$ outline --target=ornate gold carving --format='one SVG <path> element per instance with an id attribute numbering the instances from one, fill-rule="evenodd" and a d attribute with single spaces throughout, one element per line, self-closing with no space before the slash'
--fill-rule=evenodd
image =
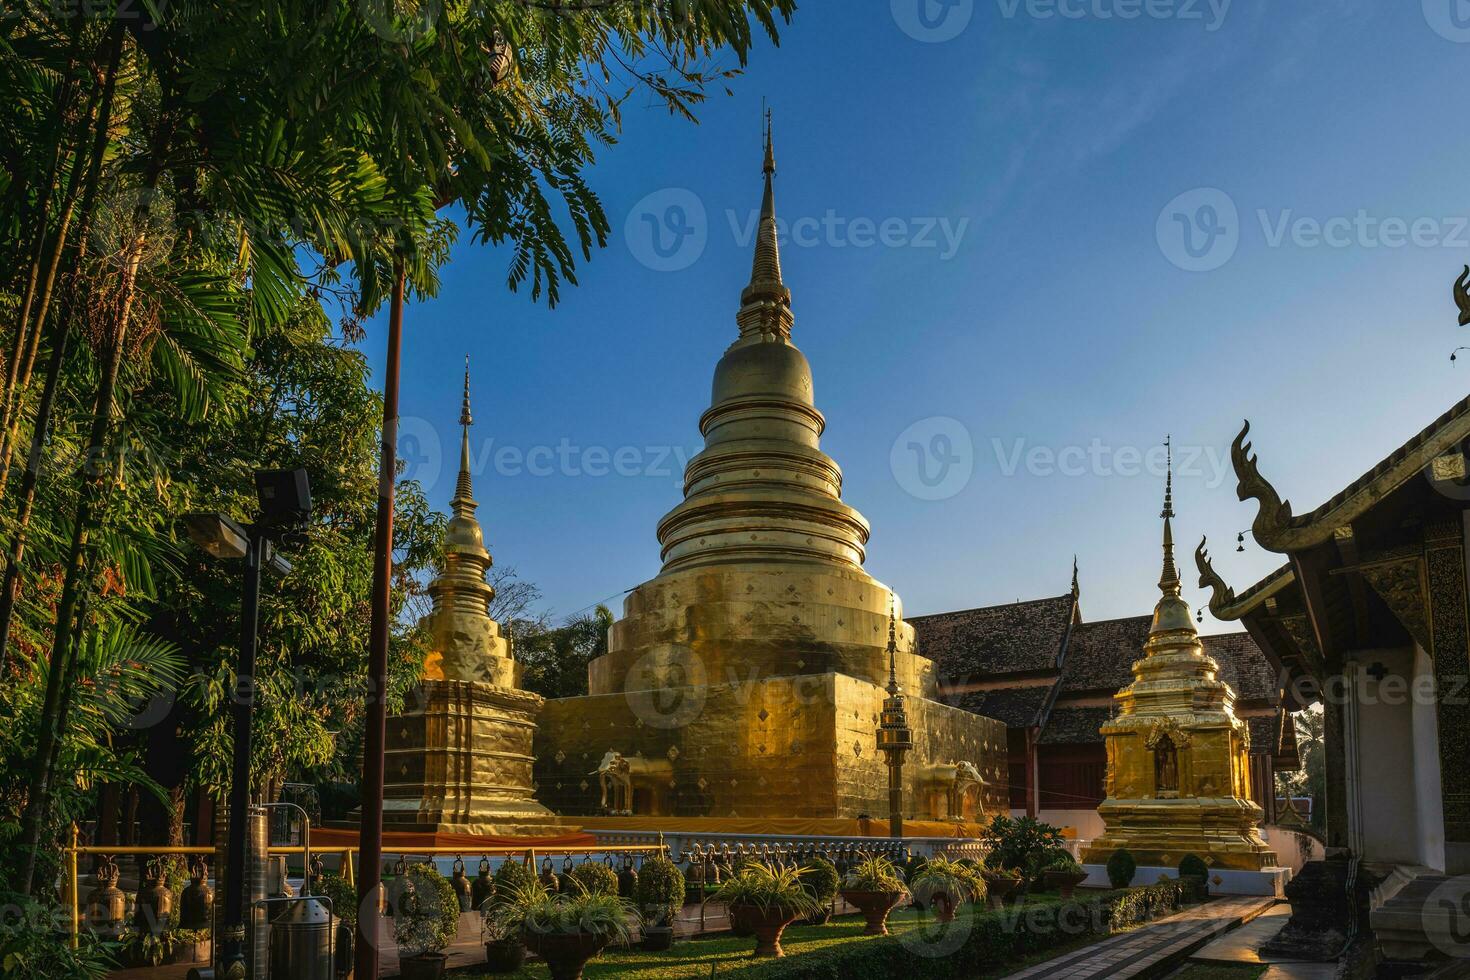
<path id="1" fill-rule="evenodd" d="M 1415 556 L 1399 560 L 1365 564 L 1359 568 L 1362 577 L 1384 601 L 1394 616 L 1422 649 L 1429 650 L 1432 645 L 1425 608 L 1426 597 L 1423 588 L 1421 558 Z"/>
<path id="2" fill-rule="evenodd" d="M 1214 569 L 1206 547 L 1207 537 L 1203 537 L 1195 553 L 1196 565 L 1200 575 L 1198 585 L 1201 589 L 1207 587 L 1211 589 L 1211 597 L 1209 601 L 1209 608 L 1213 614 L 1218 615 L 1235 601 L 1236 595 L 1233 589 L 1229 587 Z"/>
<path id="3" fill-rule="evenodd" d="M 1273 542 L 1292 520 L 1292 509 L 1289 501 L 1283 501 L 1275 489 L 1259 472 L 1257 457 L 1251 453 L 1251 444 L 1245 440 L 1251 428 L 1248 419 L 1232 444 L 1231 456 L 1232 464 L 1238 480 L 1237 493 L 1239 501 L 1258 500 L 1258 511 L 1253 523 L 1253 535 L 1262 547 L 1275 551 Z"/>

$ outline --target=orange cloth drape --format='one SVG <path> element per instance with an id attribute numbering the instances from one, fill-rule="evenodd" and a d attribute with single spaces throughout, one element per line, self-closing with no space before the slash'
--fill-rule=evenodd
<path id="1" fill-rule="evenodd" d="M 449 833 L 390 832 L 383 832 L 383 851 L 390 853 L 411 850 L 416 847 L 463 847 L 467 854 L 481 848 L 508 847 L 546 850 L 564 847 L 596 847 L 597 841 L 593 835 L 581 831 L 553 837 L 511 837 Z M 311 842 L 313 850 L 328 851 L 355 848 L 358 844 L 358 830 L 354 828 L 312 827 Z"/>

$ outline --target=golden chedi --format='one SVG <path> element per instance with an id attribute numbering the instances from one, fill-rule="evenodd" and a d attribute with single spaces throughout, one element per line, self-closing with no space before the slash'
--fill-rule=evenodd
<path id="1" fill-rule="evenodd" d="M 491 562 L 475 512 L 470 473 L 469 428 L 471 424 L 468 367 L 461 418 L 462 432 L 460 467 L 444 544 L 444 569 L 428 588 L 434 607 L 422 623 L 430 639 L 420 684 L 407 696 L 404 713 L 388 718 L 384 815 L 384 830 L 491 835 L 544 836 L 566 833 L 558 818 L 534 799 L 532 744 L 542 697 L 519 689 L 520 671 L 508 642 L 487 609 L 495 590 L 484 579 Z"/>
<path id="2" fill-rule="evenodd" d="M 792 340 L 791 292 L 783 282 L 773 191 L 775 162 L 768 132 L 761 208 L 752 273 L 737 315 L 738 335 L 715 368 L 710 406 L 699 419 L 706 446 L 685 468 L 684 499 L 657 524 L 663 569 L 627 596 L 622 617 L 610 629 L 608 652 L 589 667 L 589 697 L 548 702 L 537 746 L 540 795 L 560 812 L 719 817 L 887 818 L 887 777 L 875 738 L 890 668 L 886 642 L 890 607 L 902 608 L 891 591 L 862 569 L 870 525 L 858 511 L 841 500 L 842 470 L 819 446 L 826 420 L 815 404 L 811 368 Z M 913 628 L 899 619 L 895 628 L 897 680 L 913 695 L 908 708 L 917 743 L 904 773 L 911 818 L 959 820 L 1002 805 L 1004 730 L 1000 724 L 938 703 L 934 664 L 916 653 Z"/>
<path id="3" fill-rule="evenodd" d="M 1131 852 L 1139 866 L 1174 868 L 1188 853 L 1197 855 L 1213 868 L 1254 871 L 1276 866 L 1276 857 L 1257 832 L 1264 812 L 1250 797 L 1248 725 L 1233 713 L 1234 693 L 1218 676 L 1219 664 L 1204 652 L 1188 605 L 1184 601 L 1172 550 L 1172 474 L 1165 494 L 1162 590 L 1142 658 L 1133 664 L 1134 683 L 1115 694 L 1119 713 L 1101 727 L 1107 750 L 1106 800 L 1097 808 L 1107 830 L 1084 851 L 1083 863 L 1104 864 L 1119 847 Z"/>

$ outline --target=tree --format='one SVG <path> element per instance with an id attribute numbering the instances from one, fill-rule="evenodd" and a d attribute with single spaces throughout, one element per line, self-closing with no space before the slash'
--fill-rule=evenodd
<path id="1" fill-rule="evenodd" d="M 548 698 L 562 698 L 588 694 L 588 666 L 591 661 L 607 652 L 608 630 L 613 622 L 613 615 L 607 607 L 599 605 L 591 613 L 574 616 L 558 627 L 547 629 L 532 621 L 517 621 L 515 653 L 523 668 L 522 687 Z"/>

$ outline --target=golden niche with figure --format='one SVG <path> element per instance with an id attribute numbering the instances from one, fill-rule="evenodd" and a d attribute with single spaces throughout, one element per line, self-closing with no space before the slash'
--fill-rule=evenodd
<path id="1" fill-rule="evenodd" d="M 1204 653 L 1188 604 L 1184 603 L 1173 551 L 1172 474 L 1165 494 L 1162 590 L 1142 657 L 1132 667 L 1134 682 L 1117 693 L 1118 714 L 1102 726 L 1107 752 L 1106 800 L 1097 808 L 1107 830 L 1083 852 L 1083 863 L 1104 864 L 1119 847 L 1130 851 L 1140 866 L 1175 867 L 1184 856 L 1193 853 L 1215 868 L 1256 871 L 1275 866 L 1276 857 L 1258 833 L 1263 811 L 1250 797 L 1248 725 L 1234 714 L 1234 692 L 1219 677 L 1219 664 Z"/>

